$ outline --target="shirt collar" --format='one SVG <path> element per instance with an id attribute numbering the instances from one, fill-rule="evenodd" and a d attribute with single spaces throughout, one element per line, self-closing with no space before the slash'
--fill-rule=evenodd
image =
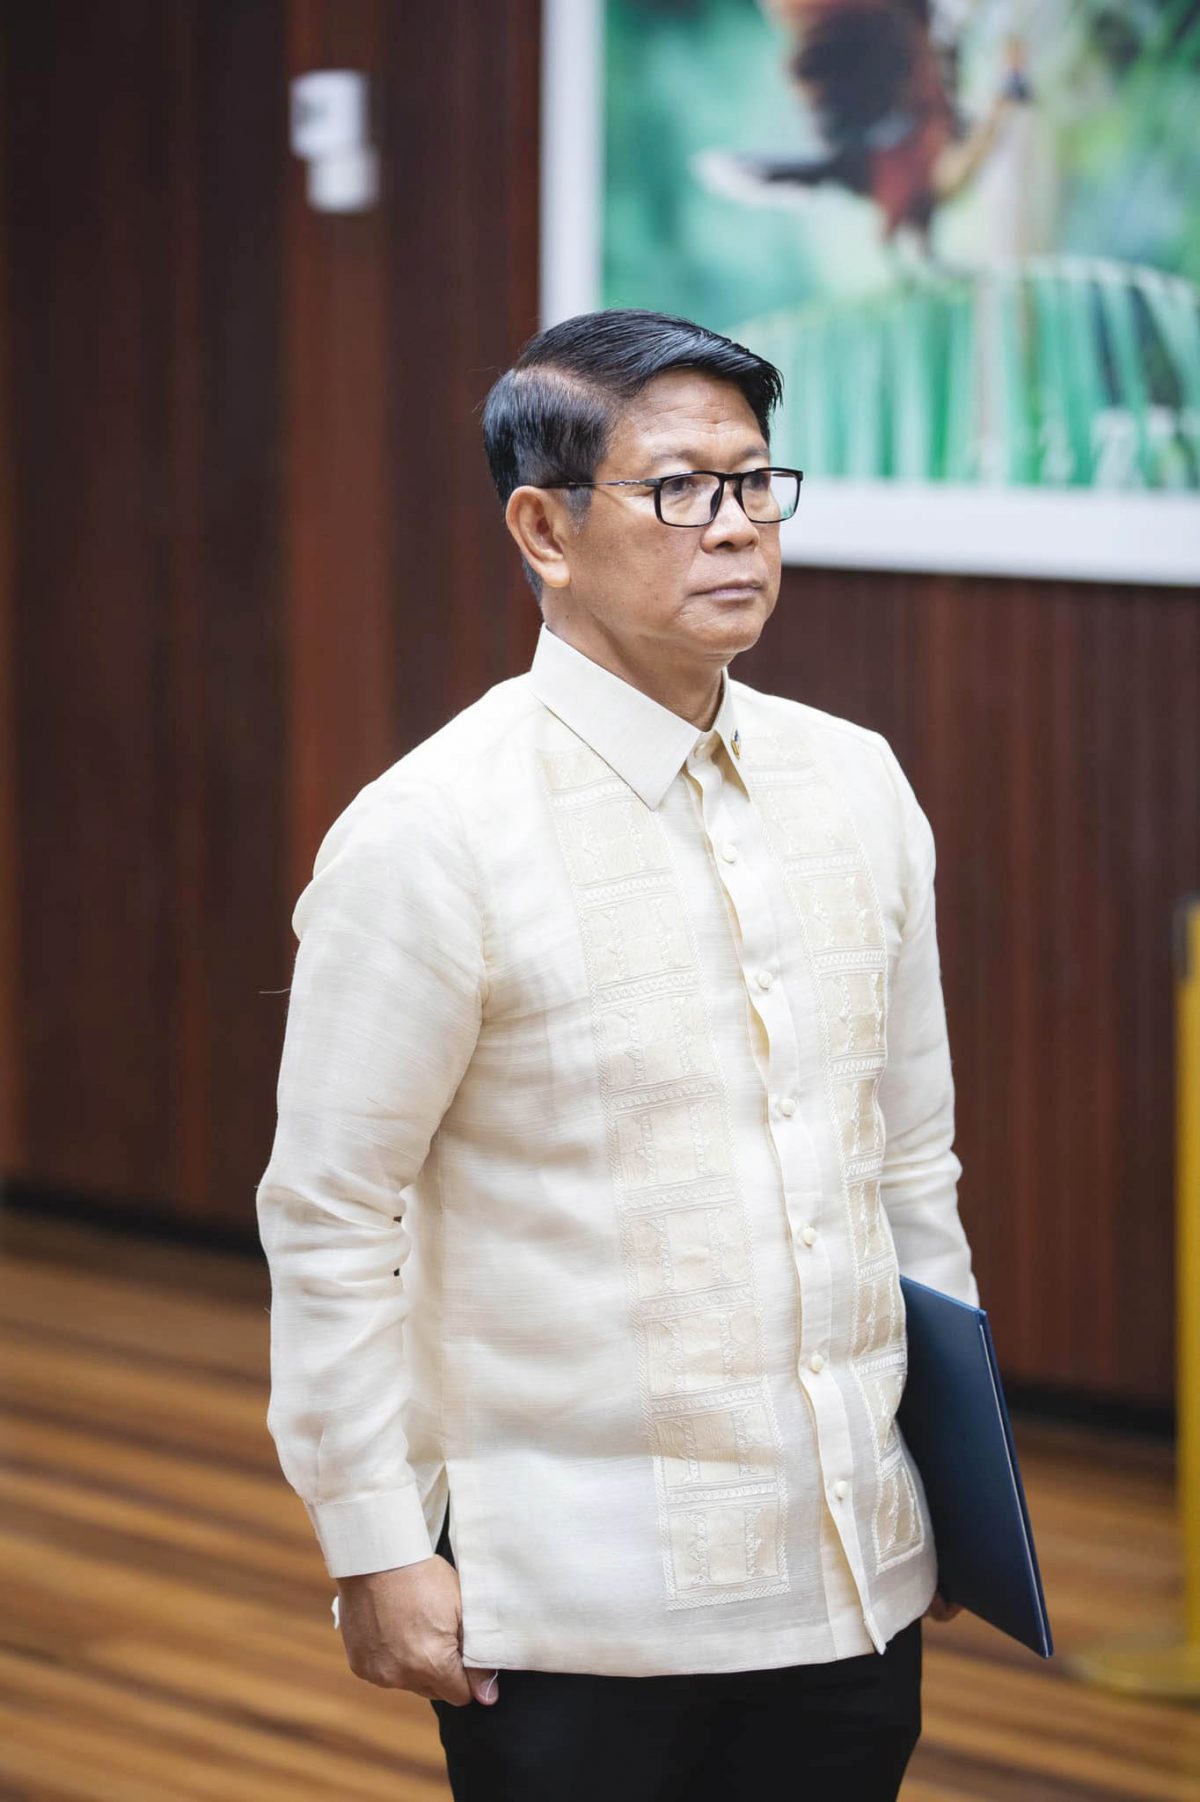
<path id="1" fill-rule="evenodd" d="M 741 756 L 741 742 L 735 719 L 731 684 L 727 668 L 721 669 L 721 699 L 712 728 L 706 733 L 557 636 L 543 621 L 529 673 L 530 682 L 539 699 L 596 752 L 634 790 L 649 808 L 657 808 L 676 774 L 699 743 L 720 739 L 735 760 Z"/>

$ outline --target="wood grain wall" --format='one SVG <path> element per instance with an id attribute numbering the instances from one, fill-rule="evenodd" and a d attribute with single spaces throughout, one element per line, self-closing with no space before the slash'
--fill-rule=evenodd
<path id="1" fill-rule="evenodd" d="M 270 1149 L 278 1056 L 293 952 L 290 913 L 324 829 L 358 787 L 491 684 L 527 666 L 539 618 L 502 528 L 479 445 L 478 406 L 536 321 L 537 0 L 482 0 L 410 16 L 382 0 L 109 0 L 105 7 L 45 0 L 0 16 L 0 332 L 0 631 L 5 639 L 0 709 L 0 1165 L 13 1196 L 59 1196 L 253 1240 L 253 1191 Z M 1181 591 L 789 570 L 769 633 L 736 673 L 884 730 L 907 767 L 938 834 L 940 928 L 958 1096 L 963 1210 L 1011 1379 L 1155 1406 L 1172 1388 L 1171 907 L 1200 881 L 1200 606 Z M 383 206 L 359 217 L 314 214 L 287 146 L 287 77 L 329 65 L 368 69 L 383 172 Z"/>

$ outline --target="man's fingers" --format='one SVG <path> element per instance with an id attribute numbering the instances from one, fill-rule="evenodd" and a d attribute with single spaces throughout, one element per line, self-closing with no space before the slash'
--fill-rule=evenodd
<path id="1" fill-rule="evenodd" d="M 440 1699 L 457 1706 L 466 1706 L 473 1698 L 473 1689 L 464 1666 L 447 1663 L 419 1666 L 403 1666 L 393 1659 L 385 1658 L 350 1663 L 354 1675 L 378 1687 L 402 1689 L 426 1699 Z M 478 1676 L 483 1677 L 488 1673 L 479 1672 Z"/>
<path id="2" fill-rule="evenodd" d="M 944 1622 L 954 1619 L 962 1610 L 962 1605 L 946 1601 L 938 1590 L 935 1594 L 929 1607 L 926 1611 L 926 1617 L 931 1618 L 937 1622 Z"/>
<path id="3" fill-rule="evenodd" d="M 456 1673 L 444 1670 L 435 1675 L 431 1673 L 429 1695 L 448 1702 L 455 1706 L 467 1706 L 473 1699 L 472 1686 L 468 1680 L 469 1674 L 460 1664 Z"/>

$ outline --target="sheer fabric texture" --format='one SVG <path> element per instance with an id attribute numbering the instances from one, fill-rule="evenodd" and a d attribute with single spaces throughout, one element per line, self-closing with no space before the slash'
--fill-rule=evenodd
<path id="1" fill-rule="evenodd" d="M 929 823 L 888 742 L 875 731 L 723 675 L 719 713 L 704 733 L 542 627 L 530 670 L 495 686 L 363 789 L 328 830 L 292 919 L 298 942 L 278 1086 L 278 1127 L 256 1205 L 272 1280 L 270 1426 L 284 1475 L 303 1500 L 331 1577 L 389 1568 L 430 1556 L 449 1504 L 468 1665 L 638 1675 L 755 1670 L 877 1652 L 932 1599 L 937 1561 L 921 1479 L 894 1420 L 907 1366 L 901 1271 L 974 1303 L 979 1297 L 958 1209 L 953 1086 L 935 928 L 935 847 Z"/>

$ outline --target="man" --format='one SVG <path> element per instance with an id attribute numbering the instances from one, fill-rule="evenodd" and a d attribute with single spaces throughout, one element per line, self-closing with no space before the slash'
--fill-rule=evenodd
<path id="1" fill-rule="evenodd" d="M 924 1490 L 894 1421 L 907 1363 L 900 1269 L 972 1302 L 978 1295 L 957 1210 L 951 1074 L 935 932 L 933 835 L 888 743 L 876 732 L 729 678 L 728 664 L 758 640 L 780 589 L 779 525 L 798 500 L 799 472 L 770 470 L 769 429 L 780 373 L 743 347 L 688 322 L 637 309 L 572 318 L 534 338 L 489 394 L 482 423 L 492 473 L 544 617 L 531 670 L 497 685 L 363 789 L 328 832 L 293 918 L 299 941 L 279 1083 L 279 1124 L 257 1211 L 273 1278 L 271 1431 L 337 1584 L 343 1637 L 354 1674 L 432 1700 L 456 1802 L 654 1802 L 761 1797 L 782 1767 L 796 1797 L 894 1798 L 920 1729 L 921 1615 L 942 1608 Z"/>

